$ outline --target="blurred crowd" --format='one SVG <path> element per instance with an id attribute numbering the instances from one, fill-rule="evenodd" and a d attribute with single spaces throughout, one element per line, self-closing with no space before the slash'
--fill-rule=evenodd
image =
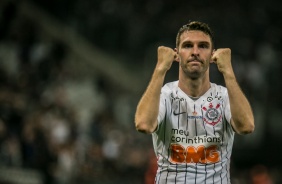
<path id="1" fill-rule="evenodd" d="M 68 65 L 70 54 L 67 45 L 42 34 L 34 22 L 19 15 L 17 1 L 8 0 L 0 2 L 0 167 L 39 171 L 43 184 L 129 183 L 134 184 L 152 183 L 156 169 L 156 159 L 152 149 L 151 137 L 136 132 L 134 126 L 134 110 L 140 94 L 129 94 L 108 81 L 98 73 L 91 78 L 86 78 Z M 262 181 L 266 183 L 282 182 L 279 176 L 282 161 L 278 159 L 268 160 L 272 156 L 276 157 L 280 153 L 277 149 L 276 154 L 272 152 L 281 141 L 281 131 L 276 131 L 281 125 L 277 122 L 282 121 L 280 104 L 282 88 L 279 84 L 282 69 L 281 52 L 282 29 L 279 23 L 282 14 L 279 6 L 280 0 L 271 5 L 260 1 L 228 1 L 228 7 L 223 3 L 197 1 L 189 3 L 185 1 L 176 2 L 163 0 L 138 2 L 126 0 L 85 1 L 67 0 L 37 0 L 32 1 L 54 17 L 78 32 L 98 47 L 118 58 L 123 58 L 123 62 L 131 69 L 137 66 L 145 71 L 153 69 L 156 49 L 159 44 L 165 44 L 173 47 L 177 28 L 189 20 L 201 19 L 210 23 L 216 34 L 216 47 L 231 47 L 234 67 L 240 84 L 254 107 L 257 124 L 256 132 L 247 139 L 236 137 L 242 143 L 234 145 L 234 159 L 247 155 L 241 162 L 248 160 L 252 163 L 246 166 L 238 162 L 231 165 L 231 172 L 234 176 L 233 183 L 258 183 Z M 213 73 L 211 77 L 214 81 L 223 82 L 215 67 L 211 69 Z M 167 80 L 174 80 L 177 76 L 169 75 Z M 0 172 L 0 183 L 10 183 L 2 180 Z M 143 84 L 149 81 L 139 81 Z M 202 3 L 207 3 L 204 7 Z"/>
<path id="2" fill-rule="evenodd" d="M 149 146 L 142 146 L 148 139 L 135 135 L 133 121 L 120 123 L 115 116 L 115 103 L 123 106 L 123 109 L 117 110 L 121 113 L 128 109 L 126 99 L 121 99 L 122 95 L 115 94 L 103 78 L 98 76 L 90 79 L 85 79 L 74 70 L 66 66 L 68 61 L 68 46 L 55 40 L 50 40 L 40 35 L 40 31 L 32 21 L 18 15 L 16 3 L 5 3 L 1 8 L 0 27 L 0 143 L 0 167 L 31 169 L 39 171 L 42 175 L 42 181 L 49 184 L 93 183 L 143 183 L 147 162 L 150 155 L 148 151 Z M 114 100 L 112 95 L 116 95 Z"/>

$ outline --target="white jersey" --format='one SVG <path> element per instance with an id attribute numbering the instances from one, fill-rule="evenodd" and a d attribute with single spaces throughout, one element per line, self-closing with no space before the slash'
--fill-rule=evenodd
<path id="1" fill-rule="evenodd" d="M 192 99 L 183 92 L 178 86 L 178 80 L 167 84 L 162 88 L 158 119 L 158 125 L 157 129 L 152 135 L 154 149 L 158 159 L 158 169 L 156 177 L 156 184 L 183 184 L 187 183 L 192 184 L 211 184 L 213 183 L 230 184 L 230 175 L 229 171 L 231 154 L 235 132 L 233 130 L 230 123 L 231 117 L 230 107 L 227 88 L 211 83 L 211 87 L 204 95 L 197 99 Z"/>

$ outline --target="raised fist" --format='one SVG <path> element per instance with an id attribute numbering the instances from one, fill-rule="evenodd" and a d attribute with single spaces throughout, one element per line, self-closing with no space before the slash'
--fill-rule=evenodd
<path id="1" fill-rule="evenodd" d="M 231 63 L 231 49 L 227 48 L 220 48 L 215 51 L 212 56 L 211 63 L 213 63 L 217 64 L 218 70 L 222 73 L 224 74 L 228 72 L 233 72 L 232 66 Z"/>
<path id="2" fill-rule="evenodd" d="M 173 62 L 176 58 L 177 57 L 177 53 L 172 49 L 168 47 L 163 46 L 159 46 L 158 49 L 158 59 L 157 68 L 161 70 L 166 71 L 170 69 Z"/>

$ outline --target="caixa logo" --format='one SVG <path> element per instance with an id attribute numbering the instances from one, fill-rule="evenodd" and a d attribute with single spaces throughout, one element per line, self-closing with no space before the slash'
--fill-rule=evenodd
<path id="1" fill-rule="evenodd" d="M 171 150 L 170 161 L 173 163 L 205 163 L 203 164 L 215 163 L 219 161 L 220 161 L 220 153 L 218 150 L 218 146 L 214 145 L 208 146 L 210 147 L 206 147 L 203 145 L 197 146 L 190 146 L 186 147 L 186 148 L 179 144 L 171 144 L 170 148 Z"/>

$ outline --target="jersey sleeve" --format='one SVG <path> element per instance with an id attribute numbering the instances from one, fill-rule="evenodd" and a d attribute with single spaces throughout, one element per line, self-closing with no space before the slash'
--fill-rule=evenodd
<path id="1" fill-rule="evenodd" d="M 156 131 L 159 129 L 159 125 L 164 121 L 166 112 L 166 104 L 167 98 L 165 94 L 163 93 L 161 93 L 160 99 L 159 110 L 158 117 L 157 119 L 158 123 Z"/>
<path id="2" fill-rule="evenodd" d="M 225 106 L 224 110 L 224 114 L 226 119 L 229 124 L 231 123 L 231 114 L 230 103 L 228 94 L 227 89 L 223 92 L 225 93 L 224 98 Z"/>

